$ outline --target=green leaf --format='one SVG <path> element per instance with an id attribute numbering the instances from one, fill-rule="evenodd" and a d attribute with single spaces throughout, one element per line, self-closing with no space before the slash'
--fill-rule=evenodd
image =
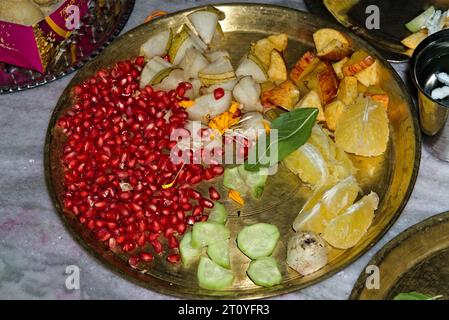
<path id="1" fill-rule="evenodd" d="M 257 147 L 252 150 L 253 155 L 250 159 L 256 159 L 255 163 L 249 163 L 248 160 L 245 164 L 245 169 L 249 171 L 257 171 L 262 167 L 267 167 L 270 162 L 271 152 L 277 144 L 278 151 L 277 160 L 282 161 L 283 160 L 307 142 L 311 135 L 312 129 L 316 122 L 316 119 L 318 115 L 318 109 L 305 108 L 303 109 L 299 109 L 283 114 L 271 123 L 271 129 L 278 131 L 277 141 L 271 141 L 269 133 L 267 136 L 266 150 L 261 155 Z"/>
<path id="2" fill-rule="evenodd" d="M 419 300 L 423 301 L 436 300 L 440 299 L 444 296 L 434 296 L 434 297 L 416 292 L 412 292 L 408 293 L 402 293 L 398 295 L 393 299 L 396 300 L 402 300 L 406 301 L 407 300 Z"/>

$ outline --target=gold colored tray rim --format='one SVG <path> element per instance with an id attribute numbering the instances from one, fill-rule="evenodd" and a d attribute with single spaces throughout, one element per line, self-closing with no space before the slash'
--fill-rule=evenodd
<path id="1" fill-rule="evenodd" d="M 73 227 L 59 205 L 52 180 L 50 166 L 50 147 L 52 140 L 52 132 L 57 120 L 58 108 L 53 111 L 47 132 L 44 153 L 44 166 L 47 188 L 52 201 L 57 212 L 69 232 L 78 243 L 108 269 L 119 275 L 125 279 L 144 288 L 166 295 L 187 299 L 213 299 L 222 300 L 235 299 L 248 300 L 269 298 L 291 293 L 313 285 L 327 279 L 341 271 L 356 261 L 377 243 L 395 223 L 403 211 L 413 191 L 418 175 L 421 158 L 421 151 L 422 143 L 419 125 L 417 120 L 418 112 L 415 103 L 408 94 L 405 98 L 411 110 L 415 142 L 415 158 L 413 164 L 413 170 L 407 190 L 400 206 L 383 230 L 378 233 L 371 243 L 367 245 L 357 254 L 339 266 L 315 279 L 299 285 L 291 285 L 269 291 L 264 291 L 256 293 L 245 293 L 232 295 L 202 294 L 179 292 L 170 286 L 164 286 L 159 283 L 153 284 L 139 279 L 139 272 L 127 267 L 113 266 L 107 259 L 112 259 L 110 254 L 101 251 L 97 248 L 90 246 Z M 369 50 L 376 54 L 382 61 L 400 88 L 402 92 L 408 93 L 406 86 L 395 70 L 372 45 L 346 29 L 334 23 L 324 20 L 319 17 L 307 12 L 279 5 L 255 3 L 217 3 L 214 7 L 261 7 L 294 12 L 305 15 L 326 26 L 350 33 L 362 43 Z M 150 24 L 165 19 L 169 19 L 173 17 L 206 7 L 202 5 L 171 13 L 165 16 L 154 19 Z M 117 42 L 128 34 L 145 27 L 141 25 L 118 37 Z M 75 84 L 73 79 L 68 85 L 61 97 L 69 93 L 70 88 Z M 86 68 L 108 52 L 106 51 L 82 68 Z M 153 277 L 156 282 L 162 281 Z"/>
<path id="2" fill-rule="evenodd" d="M 372 265 L 380 267 L 383 263 L 385 258 L 391 254 L 400 247 L 403 243 L 412 239 L 424 231 L 432 228 L 440 224 L 449 222 L 449 211 L 433 216 L 410 227 L 391 240 L 378 252 L 374 256 L 367 265 L 368 266 Z M 363 271 L 357 280 L 349 297 L 350 300 L 359 300 L 366 289 L 366 278 L 367 276 Z"/>

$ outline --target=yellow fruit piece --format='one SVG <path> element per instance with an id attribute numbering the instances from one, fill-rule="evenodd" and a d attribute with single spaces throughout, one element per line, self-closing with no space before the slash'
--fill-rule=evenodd
<path id="1" fill-rule="evenodd" d="M 319 234 L 323 233 L 329 222 L 340 214 L 344 210 L 353 204 L 357 197 L 360 191 L 359 185 L 354 177 L 350 176 L 333 187 L 321 195 L 317 203 L 310 210 L 310 204 L 306 205 L 295 220 L 293 227 L 296 231 L 311 231 Z M 315 196 L 313 198 L 317 199 L 319 197 Z"/>
<path id="2" fill-rule="evenodd" d="M 279 84 L 287 80 L 287 68 L 283 57 L 279 51 L 275 50 L 274 49 L 271 53 L 271 61 L 270 66 L 268 70 L 268 74 L 269 80 Z"/>
<path id="3" fill-rule="evenodd" d="M 329 177 L 329 171 L 326 162 L 318 149 L 309 143 L 307 143 L 284 160 L 284 163 L 288 169 L 298 176 L 304 183 L 309 184 L 314 188 L 322 186 L 326 184 Z"/>
<path id="4" fill-rule="evenodd" d="M 288 43 L 288 38 L 287 34 L 283 33 L 282 34 L 272 35 L 268 37 L 268 39 L 273 45 L 275 49 L 281 52 L 285 51 L 287 49 Z"/>
<path id="5" fill-rule="evenodd" d="M 321 122 L 325 121 L 325 117 L 319 94 L 315 91 L 312 90 L 299 102 L 297 106 L 295 106 L 295 109 L 306 108 L 314 108 L 318 109 L 319 113 L 317 117 L 317 122 Z"/>
<path id="6" fill-rule="evenodd" d="M 374 86 L 378 84 L 380 79 L 380 65 L 378 61 L 376 60 L 373 65 L 361 71 L 355 75 L 355 76 L 360 83 L 367 87 L 372 86 Z"/>
<path id="7" fill-rule="evenodd" d="M 344 113 L 346 106 L 344 103 L 338 100 L 335 100 L 335 101 L 329 104 L 325 107 L 324 113 L 326 121 L 327 126 L 330 130 L 335 131 L 338 122 L 342 114 Z"/>
<path id="8" fill-rule="evenodd" d="M 407 48 L 412 49 L 416 49 L 421 42 L 428 37 L 428 31 L 425 29 L 423 29 L 409 36 L 401 41 Z"/>
<path id="9" fill-rule="evenodd" d="M 344 78 L 343 69 L 344 65 L 349 61 L 349 58 L 347 57 L 337 62 L 332 65 L 334 70 L 336 74 L 339 79 L 343 79 Z"/>
<path id="10" fill-rule="evenodd" d="M 361 156 L 369 157 L 380 156 L 386 151 L 389 139 L 389 121 L 387 113 L 384 107 L 370 98 L 359 96 L 353 105 L 349 106 L 341 116 L 336 126 L 335 135 L 335 141 L 344 151 Z"/>
<path id="11" fill-rule="evenodd" d="M 353 77 L 344 77 L 342 81 L 340 82 L 338 96 L 337 94 L 337 99 L 344 103 L 345 105 L 349 105 L 352 104 L 357 97 L 358 95 L 358 82 L 357 78 Z"/>
<path id="12" fill-rule="evenodd" d="M 377 209 L 379 204 L 379 196 L 373 192 L 370 195 L 366 196 L 361 200 L 347 209 L 339 216 L 333 219 L 327 226 L 322 237 L 332 246 L 339 249 L 348 249 L 354 247 L 362 238 L 366 234 L 374 219 L 374 213 Z"/>

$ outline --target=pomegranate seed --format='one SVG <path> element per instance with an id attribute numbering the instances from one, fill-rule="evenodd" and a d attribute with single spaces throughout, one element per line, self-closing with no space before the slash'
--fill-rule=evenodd
<path id="1" fill-rule="evenodd" d="M 176 264 L 180 262 L 181 258 L 179 254 L 172 254 L 167 257 L 167 261 L 171 263 L 172 264 Z"/>
<path id="2" fill-rule="evenodd" d="M 214 207 L 215 206 L 213 202 L 212 201 L 208 199 L 202 198 L 201 200 L 200 198 L 199 204 L 206 208 L 209 208 L 210 209 Z"/>
<path id="3" fill-rule="evenodd" d="M 141 252 L 140 255 L 140 259 L 145 262 L 150 262 L 154 260 L 154 256 L 150 253 L 146 252 Z"/>
<path id="4" fill-rule="evenodd" d="M 140 262 L 140 258 L 136 256 L 131 256 L 128 261 L 129 265 L 133 268 L 137 268 L 138 263 Z"/>
<path id="5" fill-rule="evenodd" d="M 221 197 L 217 190 L 212 186 L 209 189 L 209 195 L 211 199 L 217 201 L 218 199 L 219 201 Z"/>
<path id="6" fill-rule="evenodd" d="M 222 88 L 218 88 L 214 90 L 214 96 L 215 100 L 219 100 L 224 97 L 225 94 L 225 90 Z"/>

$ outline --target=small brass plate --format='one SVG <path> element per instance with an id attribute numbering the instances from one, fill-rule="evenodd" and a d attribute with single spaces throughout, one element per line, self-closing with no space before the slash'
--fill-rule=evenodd
<path id="1" fill-rule="evenodd" d="M 390 300 L 402 293 L 417 292 L 433 296 L 438 296 L 442 295 L 444 300 L 449 300 L 449 211 L 426 220 L 410 228 L 389 243 L 371 260 L 369 264 L 379 267 L 380 273 L 380 290 L 368 290 L 365 285 L 367 275 L 362 273 L 353 290 L 350 298 L 361 300 Z"/>
<path id="2" fill-rule="evenodd" d="M 311 12 L 320 16 L 333 17 L 341 24 L 369 42 L 379 50 L 385 58 L 392 62 L 408 62 L 412 52 L 402 45 L 401 41 L 411 33 L 405 28 L 405 24 L 420 14 L 431 5 L 435 5 L 438 9 L 445 10 L 449 9 L 449 1 L 445 0 L 396 0 L 392 1 L 378 0 L 304 0 Z M 375 12 L 370 10 L 367 13 L 367 7 L 373 5 L 377 6 L 380 10 L 379 20 L 380 22 L 380 29 L 367 29 L 366 21 Z"/>
<path id="3" fill-rule="evenodd" d="M 410 196 L 417 176 L 420 161 L 421 143 L 420 132 L 417 122 L 416 109 L 404 85 L 397 74 L 381 56 L 363 40 L 352 35 L 355 45 L 374 53 L 382 64 L 381 83 L 385 90 L 390 93 L 391 105 L 389 112 L 391 124 L 391 137 L 388 151 L 380 158 L 352 158 L 359 169 L 358 179 L 366 193 L 373 190 L 379 193 L 381 202 L 374 224 L 362 241 L 354 248 L 344 252 L 334 251 L 328 266 L 313 275 L 303 278 L 287 267 L 285 263 L 287 241 L 293 233 L 291 226 L 294 219 L 312 192 L 283 167 L 275 177 L 270 177 L 262 201 L 249 201 L 241 211 L 229 201 L 225 203 L 231 214 L 229 225 L 233 239 L 244 225 L 260 222 L 269 222 L 277 225 L 281 229 L 282 238 L 274 254 L 278 260 L 284 279 L 283 284 L 267 290 L 256 286 L 245 276 L 249 261 L 238 249 L 233 240 L 231 249 L 232 267 L 236 274 L 235 285 L 227 291 L 217 292 L 202 290 L 198 286 L 194 267 L 187 270 L 181 266 L 171 266 L 160 256 L 145 273 L 130 269 L 125 258 L 111 253 L 84 228 L 72 214 L 63 211 L 61 198 L 62 186 L 60 154 L 63 138 L 55 126 L 57 119 L 71 106 L 70 93 L 71 88 L 93 74 L 100 68 L 110 66 L 115 62 L 138 55 L 140 46 L 153 34 L 169 27 L 177 29 L 194 9 L 190 9 L 152 21 L 124 34 L 94 60 L 82 68 L 64 92 L 55 109 L 49 125 L 45 153 L 45 166 L 49 192 L 59 214 L 69 229 L 82 245 L 114 271 L 143 286 L 162 293 L 188 298 L 251 299 L 271 297 L 295 291 L 327 278 L 350 264 L 373 246 L 391 226 L 400 215 Z M 340 27 L 324 21 L 311 14 L 277 6 L 256 4 L 230 4 L 217 6 L 227 14 L 222 24 L 227 39 L 220 45 L 230 51 L 236 64 L 247 51 L 251 42 L 274 33 L 286 32 L 291 39 L 286 57 L 290 68 L 300 56 L 313 47 L 312 33 L 323 27 L 333 27 L 345 31 Z"/>

